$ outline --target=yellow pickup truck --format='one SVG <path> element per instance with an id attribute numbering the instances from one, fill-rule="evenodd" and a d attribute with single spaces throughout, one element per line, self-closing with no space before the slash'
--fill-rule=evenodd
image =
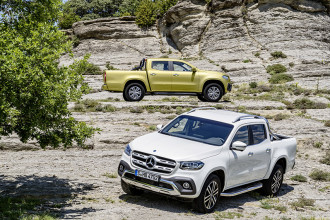
<path id="1" fill-rule="evenodd" d="M 105 71 L 103 77 L 104 83 L 101 89 L 113 92 L 123 92 L 123 96 L 126 101 L 138 101 L 142 100 L 145 94 L 158 95 L 197 95 L 200 100 L 203 101 L 216 102 L 220 100 L 223 95 L 231 90 L 232 85 L 228 74 L 219 72 L 201 70 L 185 61 L 165 58 L 152 58 L 148 59 L 142 59 L 139 66 L 130 71 L 119 71 L 115 70 L 111 71 Z"/>

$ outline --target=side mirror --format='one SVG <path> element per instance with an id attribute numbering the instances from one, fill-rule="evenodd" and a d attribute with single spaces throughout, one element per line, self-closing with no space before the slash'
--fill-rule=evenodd
<path id="1" fill-rule="evenodd" d="M 247 146 L 248 145 L 240 141 L 234 141 L 236 142 L 232 143 L 231 149 L 233 150 L 244 151 L 246 148 Z"/>
<path id="2" fill-rule="evenodd" d="M 193 67 L 192 70 L 193 73 L 197 72 L 197 68 L 195 67 Z"/>
<path id="3" fill-rule="evenodd" d="M 159 131 L 164 127 L 162 126 L 164 125 L 160 124 L 155 127 L 157 127 L 157 131 Z"/>

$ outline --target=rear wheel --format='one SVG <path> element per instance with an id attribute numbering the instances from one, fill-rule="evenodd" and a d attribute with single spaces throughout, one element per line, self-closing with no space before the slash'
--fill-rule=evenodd
<path id="1" fill-rule="evenodd" d="M 145 90 L 143 86 L 139 83 L 129 83 L 125 88 L 123 94 L 124 99 L 127 101 L 138 101 L 142 100 L 145 94 Z"/>
<path id="2" fill-rule="evenodd" d="M 133 195 L 139 195 L 143 194 L 143 190 L 141 190 L 131 186 L 123 181 L 122 179 L 121 181 L 121 186 L 123 190 L 126 194 Z"/>
<path id="3" fill-rule="evenodd" d="M 200 194 L 193 202 L 193 208 L 197 211 L 203 213 L 209 213 L 213 211 L 218 201 L 218 199 L 220 195 L 221 185 L 220 180 L 218 176 L 212 174 L 207 178 Z"/>
<path id="4" fill-rule="evenodd" d="M 210 83 L 204 88 L 203 92 L 203 96 L 207 101 L 212 102 L 218 102 L 221 98 L 223 95 L 223 90 L 221 86 L 217 83 Z"/>
<path id="5" fill-rule="evenodd" d="M 268 179 L 263 181 L 263 186 L 261 190 L 261 193 L 265 195 L 276 196 L 279 192 L 282 185 L 283 180 L 284 170 L 282 166 L 277 164 L 274 168 L 269 178 Z"/>

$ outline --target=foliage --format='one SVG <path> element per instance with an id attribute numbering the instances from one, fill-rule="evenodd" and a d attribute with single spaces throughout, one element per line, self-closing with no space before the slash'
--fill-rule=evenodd
<path id="1" fill-rule="evenodd" d="M 324 126 L 329 127 L 330 127 L 330 120 L 327 120 L 324 124 Z"/>
<path id="2" fill-rule="evenodd" d="M 283 73 L 278 73 L 280 74 L 276 74 L 272 75 L 270 79 L 269 80 L 270 83 L 275 84 L 279 84 L 289 82 L 294 80 L 292 76 L 292 75 L 287 74 Z"/>
<path id="3" fill-rule="evenodd" d="M 85 59 L 80 62 L 76 64 L 75 63 L 75 68 L 78 72 L 79 74 L 86 75 L 102 75 L 102 72 L 100 68 L 96 65 L 87 61 L 90 56 L 88 53 L 85 57 Z"/>
<path id="4" fill-rule="evenodd" d="M 307 206 L 314 206 L 315 200 L 313 199 L 308 199 L 306 198 L 302 197 L 300 198 L 296 201 L 290 203 L 290 205 L 296 208 L 299 207 L 299 208 L 303 208 Z"/>
<path id="5" fill-rule="evenodd" d="M 257 52 L 253 55 L 256 57 L 260 57 L 260 52 Z"/>
<path id="6" fill-rule="evenodd" d="M 156 4 L 158 11 L 158 16 L 163 16 L 172 6 L 177 5 L 175 4 L 179 1 L 177 0 L 158 0 L 157 2 L 156 0 Z"/>
<path id="7" fill-rule="evenodd" d="M 251 61 L 248 59 L 244 60 L 243 59 L 243 63 L 249 63 Z"/>
<path id="8" fill-rule="evenodd" d="M 241 213 L 237 212 L 224 212 L 216 211 L 214 212 L 215 218 L 216 220 L 221 219 L 229 219 L 240 218 L 244 216 Z"/>
<path id="9" fill-rule="evenodd" d="M 68 11 L 67 13 L 63 13 L 63 15 L 59 18 L 59 22 L 58 25 L 60 29 L 68 29 L 72 28 L 73 23 L 74 23 L 81 20 L 79 16 L 77 15 L 72 11 Z"/>
<path id="10" fill-rule="evenodd" d="M 330 181 L 330 172 L 325 171 L 316 169 L 314 169 L 310 174 L 309 176 L 314 180 L 326 181 Z"/>
<path id="11" fill-rule="evenodd" d="M 271 55 L 272 57 L 276 59 L 281 58 L 287 58 L 287 56 L 281 51 L 274 51 L 276 52 L 272 52 Z"/>
<path id="12" fill-rule="evenodd" d="M 286 67 L 281 64 L 273 64 L 275 65 L 271 65 L 267 66 L 266 71 L 272 75 L 274 74 L 283 73 L 287 71 Z"/>
<path id="13" fill-rule="evenodd" d="M 120 15 L 123 16 L 135 15 L 136 10 L 138 7 L 140 0 L 123 0 L 119 8 Z"/>
<path id="14" fill-rule="evenodd" d="M 67 146 L 72 145 L 74 141 L 81 146 L 87 138 L 91 137 L 95 130 L 84 123 L 75 121 L 68 109 L 68 101 L 76 100 L 84 93 L 88 92 L 88 87 L 83 81 L 83 77 L 76 67 L 85 67 L 88 57 L 74 63 L 68 67 L 59 66 L 58 60 L 62 54 L 70 51 L 70 43 L 56 25 L 60 10 L 61 0 L 11 1 L 1 1 L 0 26 L 0 136 L 6 136 L 16 133 L 23 143 L 34 138 L 43 148 L 48 145 L 55 147 L 62 145 Z"/>
<path id="15" fill-rule="evenodd" d="M 110 62 L 106 62 L 106 69 L 109 70 L 118 70 L 120 69 L 116 68 L 111 65 L 110 66 Z"/>
<path id="16" fill-rule="evenodd" d="M 307 182 L 307 178 L 304 176 L 299 174 L 299 175 L 292 176 L 290 179 L 294 181 L 303 182 Z"/>
<path id="17" fill-rule="evenodd" d="M 326 153 L 326 155 L 319 161 L 322 163 L 328 165 L 330 165 L 330 151 L 329 149 Z"/>
<path id="18" fill-rule="evenodd" d="M 155 23 L 157 15 L 157 8 L 155 4 L 152 0 L 142 0 L 139 5 L 136 12 L 136 23 L 139 27 L 143 27 L 147 28 L 151 26 Z"/>
<path id="19" fill-rule="evenodd" d="M 31 198 L 14 198 L 0 197 L 0 219 L 45 219 L 50 220 L 55 219 L 54 216 L 49 213 L 45 212 L 41 212 L 39 208 L 43 204 L 40 200 Z M 35 214 L 29 214 L 33 212 Z"/>
<path id="20" fill-rule="evenodd" d="M 250 88 L 257 88 L 258 85 L 257 82 L 253 82 L 255 81 L 249 83 Z"/>
<path id="21" fill-rule="evenodd" d="M 324 109 L 328 106 L 324 103 L 314 102 L 313 101 L 309 99 L 304 97 L 305 98 L 296 99 L 293 103 L 294 107 L 300 109 Z"/>

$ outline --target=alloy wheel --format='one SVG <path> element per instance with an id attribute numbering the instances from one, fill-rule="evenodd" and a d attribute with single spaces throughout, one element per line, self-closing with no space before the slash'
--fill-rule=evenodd
<path id="1" fill-rule="evenodd" d="M 142 94 L 141 88 L 140 88 L 137 86 L 132 86 L 131 89 L 130 87 L 128 92 L 131 99 L 136 100 L 140 98 Z"/>
<path id="2" fill-rule="evenodd" d="M 274 193 L 275 194 L 279 189 L 281 185 L 282 181 L 283 175 L 280 169 L 278 169 L 274 175 L 273 178 L 271 186 L 271 190 L 273 194 Z"/>
<path id="3" fill-rule="evenodd" d="M 217 182 L 216 181 L 212 181 L 207 187 L 206 192 L 205 190 L 204 200 L 204 204 L 207 209 L 212 209 L 215 205 L 217 201 L 219 192 L 219 187 Z"/>
<path id="4" fill-rule="evenodd" d="M 213 86 L 209 88 L 208 91 L 208 97 L 213 100 L 214 100 L 218 99 L 221 93 L 218 87 L 214 86 Z"/>

